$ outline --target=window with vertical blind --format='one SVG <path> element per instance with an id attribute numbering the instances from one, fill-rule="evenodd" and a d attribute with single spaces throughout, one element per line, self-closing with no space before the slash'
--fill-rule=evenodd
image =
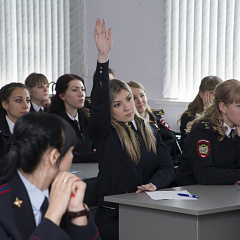
<path id="1" fill-rule="evenodd" d="M 58 76 L 70 71 L 70 15 L 69 0 L 0 0 L 0 87 L 11 82 L 23 82 L 30 72 L 38 72 L 46 75 L 49 81 L 56 80 Z"/>
<path id="2" fill-rule="evenodd" d="M 209 75 L 216 75 L 225 80 L 233 78 L 240 80 L 240 0 L 164 0 L 164 32 L 165 36 L 164 47 L 163 86 L 163 98 L 186 100 L 192 100 L 197 93 L 202 78 Z"/>

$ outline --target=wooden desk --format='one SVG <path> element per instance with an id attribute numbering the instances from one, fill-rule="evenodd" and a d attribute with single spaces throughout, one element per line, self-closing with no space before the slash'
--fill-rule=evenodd
<path id="1" fill-rule="evenodd" d="M 87 186 L 85 194 L 84 202 L 91 208 L 89 209 L 93 209 L 97 208 L 96 186 L 96 180 L 98 173 L 98 163 L 73 163 L 70 169 L 70 171 L 77 171 L 79 172 L 75 173 L 79 178 L 80 176 L 82 180 L 86 182 Z"/>
<path id="2" fill-rule="evenodd" d="M 188 190 L 191 194 L 195 194 L 199 196 L 199 200 L 153 200 L 145 193 L 137 194 L 133 193 L 109 196 L 105 197 L 105 201 L 119 203 L 119 208 L 120 240 L 132 240 L 136 239 L 141 240 L 153 240 L 157 239 L 166 240 L 236 240 L 240 240 L 240 191 L 235 186 L 229 185 L 216 185 L 214 186 L 200 185 L 187 186 L 165 189 L 166 190 Z"/>

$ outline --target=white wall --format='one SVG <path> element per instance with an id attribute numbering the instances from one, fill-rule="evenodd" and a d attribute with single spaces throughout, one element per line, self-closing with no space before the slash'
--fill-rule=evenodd
<path id="1" fill-rule="evenodd" d="M 110 56 L 110 66 L 114 71 L 116 77 L 126 81 L 134 80 L 143 84 L 146 90 L 151 108 L 163 108 L 166 114 L 165 117 L 172 128 L 177 131 L 178 129 L 176 122 L 179 117 L 181 112 L 186 108 L 186 103 L 169 105 L 164 102 L 159 103 L 155 103 L 155 99 L 162 99 L 162 78 L 163 50 L 163 9 L 164 5 L 162 0 L 86 0 L 86 24 L 87 36 L 86 40 L 87 48 L 85 59 L 85 69 L 88 70 L 88 76 L 85 76 L 87 91 L 89 95 L 92 87 L 92 76 L 95 70 L 97 58 L 97 51 L 93 37 L 95 23 L 98 17 L 101 19 L 104 18 L 107 24 L 107 28 L 111 27 L 113 36 L 113 47 Z"/>

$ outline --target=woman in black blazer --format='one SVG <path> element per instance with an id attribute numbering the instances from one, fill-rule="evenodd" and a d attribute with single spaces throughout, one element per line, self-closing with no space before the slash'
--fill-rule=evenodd
<path id="1" fill-rule="evenodd" d="M 28 88 L 30 93 L 31 99 L 31 106 L 30 111 L 36 112 L 40 112 L 47 111 L 47 106 L 50 104 L 51 100 L 49 97 L 49 82 L 46 76 L 40 73 L 39 73 L 34 72 L 29 75 L 28 76 L 25 81 L 25 84 Z"/>
<path id="2" fill-rule="evenodd" d="M 108 38 L 106 34 L 105 22 L 101 23 L 100 19 L 97 19 L 94 35 L 98 51 L 98 56 L 97 69 L 94 78 L 93 88 L 91 94 L 92 106 L 89 124 L 89 135 L 96 147 L 99 157 L 99 172 L 97 180 L 97 189 L 98 203 L 99 207 L 97 211 L 95 220 L 99 228 L 101 236 L 105 240 L 109 239 L 114 240 L 119 238 L 118 219 L 118 205 L 116 204 L 104 201 L 104 196 L 131 192 L 152 191 L 169 186 L 175 177 L 175 173 L 172 161 L 166 146 L 162 141 L 160 136 L 155 126 L 147 121 L 140 117 L 136 110 L 131 90 L 129 86 L 123 81 L 115 79 L 109 81 L 108 69 L 109 61 L 109 54 L 112 44 L 111 30 L 108 31 Z"/>
<path id="3" fill-rule="evenodd" d="M 91 214 L 88 219 L 88 208 L 83 202 L 85 192 L 86 184 L 75 175 L 68 171 L 72 162 L 72 152 L 74 144 L 76 140 L 74 132 L 66 121 L 59 117 L 51 114 L 33 112 L 25 115 L 18 119 L 11 138 L 9 150 L 0 163 L 0 239 L 7 239 L 24 240 L 29 239 L 62 240 L 79 239 L 89 240 L 101 239 L 91 216 Z"/>
<path id="4" fill-rule="evenodd" d="M 56 95 L 52 97 L 51 104 L 49 108 L 49 112 L 56 114 L 68 121 L 76 133 L 78 138 L 78 140 L 73 152 L 74 154 L 73 162 L 97 162 L 97 156 L 92 143 L 88 136 L 88 118 L 89 112 L 84 108 L 85 96 L 85 85 L 83 79 L 77 75 L 73 74 L 66 74 L 59 77 L 56 83 Z"/>
<path id="5" fill-rule="evenodd" d="M 7 145 L 9 138 L 13 131 L 14 126 L 19 117 L 20 117 L 24 114 L 28 113 L 30 108 L 30 96 L 26 86 L 21 83 L 14 83 L 16 82 L 5 85 L 1 88 L 0 93 L 0 103 L 1 101 L 0 108 L 0 158 L 6 153 L 7 149 Z"/>

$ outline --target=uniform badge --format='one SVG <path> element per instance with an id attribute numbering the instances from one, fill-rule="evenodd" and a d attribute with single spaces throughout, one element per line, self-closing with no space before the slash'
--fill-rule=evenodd
<path id="1" fill-rule="evenodd" d="M 161 124 L 166 128 L 170 130 L 172 129 L 170 127 L 164 118 L 161 118 L 160 121 Z"/>
<path id="2" fill-rule="evenodd" d="M 208 140 L 202 139 L 200 140 L 198 140 L 197 145 L 197 151 L 199 156 L 203 158 L 207 157 L 209 155 L 210 151 L 210 142 Z"/>
<path id="3" fill-rule="evenodd" d="M 23 201 L 17 198 L 16 198 L 15 202 L 13 204 L 19 207 L 20 209 L 22 202 L 23 204 Z"/>

